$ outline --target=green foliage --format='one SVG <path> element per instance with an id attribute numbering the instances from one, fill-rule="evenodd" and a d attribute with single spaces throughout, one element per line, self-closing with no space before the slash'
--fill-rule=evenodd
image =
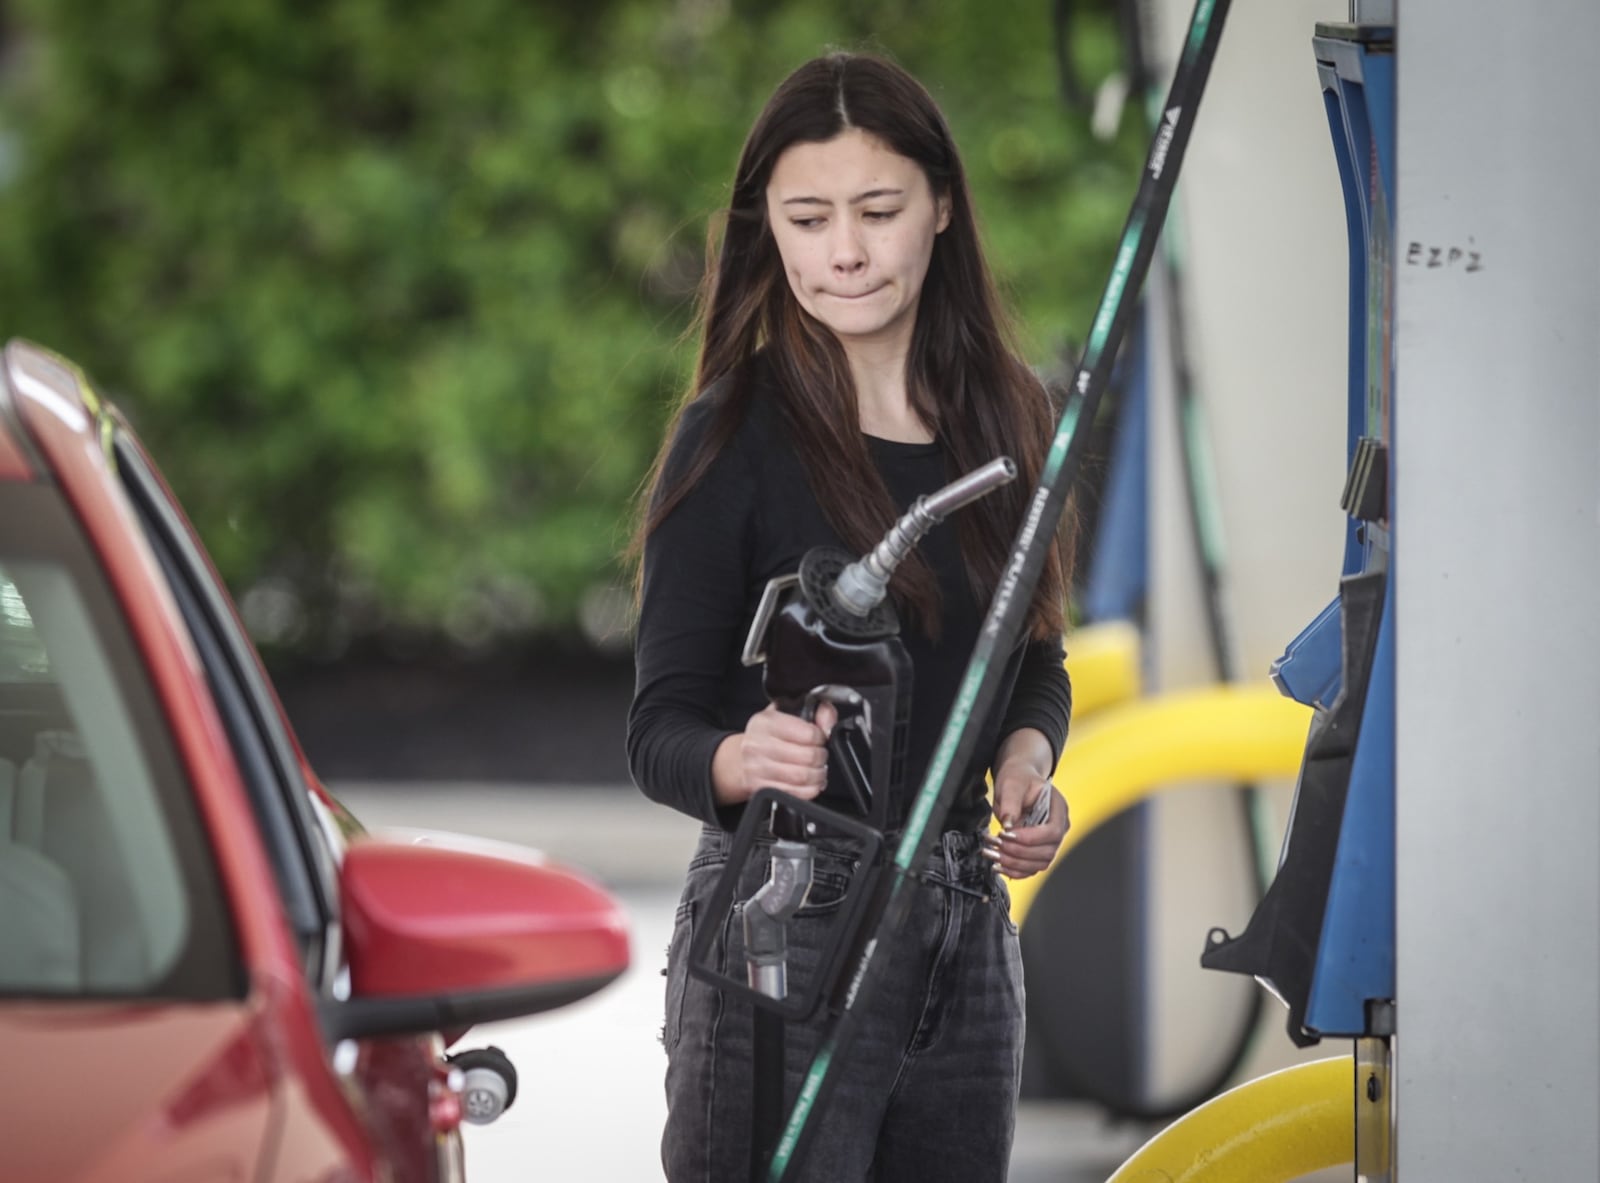
<path id="1" fill-rule="evenodd" d="M 571 625 L 588 590 L 615 581 L 634 494 L 693 358 L 682 340 L 701 266 L 706 217 L 719 206 L 744 132 L 772 85 L 797 63 L 831 45 L 885 49 L 924 79 L 948 110 L 967 159 L 998 273 L 1012 295 L 1037 362 L 1084 334 L 1135 177 L 1141 135 L 1130 117 L 1117 144 L 1100 145 L 1059 101 L 1047 6 L 923 0 L 589 0 L 458 0 L 434 6 L 399 0 L 24 0 L 12 6 L 0 202 L 0 331 L 41 341 L 81 363 L 132 416 L 234 588 L 273 587 L 299 604 L 310 628 L 267 629 L 313 649 L 371 632 L 446 632 L 472 640 Z M 1115 66 L 1113 22 L 1100 11 L 1078 19 L 1080 65 L 1092 80 Z"/>

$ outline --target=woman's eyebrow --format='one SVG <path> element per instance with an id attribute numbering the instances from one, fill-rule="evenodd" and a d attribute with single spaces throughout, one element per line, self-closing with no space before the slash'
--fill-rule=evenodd
<path id="1" fill-rule="evenodd" d="M 866 191 L 849 199 L 851 205 L 879 198 L 903 196 L 904 190 L 899 188 L 883 187 Z M 815 204 L 820 206 L 833 204 L 824 198 L 813 196 L 797 196 L 782 200 L 781 205 Z"/>

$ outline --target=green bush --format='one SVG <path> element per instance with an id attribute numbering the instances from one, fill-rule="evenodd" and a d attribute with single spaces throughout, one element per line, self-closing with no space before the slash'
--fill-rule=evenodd
<path id="1" fill-rule="evenodd" d="M 743 133 L 769 88 L 791 67 L 829 45 L 881 47 L 921 76 L 946 106 L 966 154 L 995 260 L 1041 362 L 1082 331 L 1097 298 L 1135 176 L 1141 135 L 1131 118 L 1117 144 L 1098 145 L 1059 101 L 1046 6 L 917 2 L 667 0 L 456 0 L 445 6 L 389 0 L 26 0 L 9 6 L 0 187 L 0 332 L 46 343 L 83 365 L 134 419 L 260 632 L 283 644 L 324 652 L 366 635 L 447 635 L 479 647 L 505 635 L 569 629 L 595 591 L 616 583 L 631 501 L 692 358 L 682 338 L 701 264 L 706 216 L 719 205 Z M 1079 56 L 1091 77 L 1110 69 L 1117 55 L 1110 18 L 1079 19 Z"/>

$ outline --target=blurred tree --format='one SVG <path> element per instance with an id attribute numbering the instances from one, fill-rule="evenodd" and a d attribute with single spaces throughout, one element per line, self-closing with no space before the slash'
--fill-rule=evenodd
<path id="1" fill-rule="evenodd" d="M 1109 146 L 1089 137 L 1085 115 L 1061 107 L 1044 3 L 993 8 L 976 0 L 588 0 L 455 0 L 447 6 L 403 0 L 15 0 L 8 8 L 0 152 L 0 328 L 59 350 L 85 367 L 134 417 L 264 641 L 326 654 L 364 636 L 447 636 L 469 650 L 583 620 L 591 633 L 606 631 L 631 500 L 693 358 L 682 340 L 701 266 L 706 217 L 719 206 L 745 129 L 774 82 L 829 45 L 883 49 L 923 78 L 947 108 L 966 156 L 998 272 L 1016 300 L 1036 361 L 1046 362 L 1091 316 L 1137 170 L 1137 120 Z M 1115 27 L 1105 0 L 1076 21 L 1079 65 L 1091 80 L 1115 67 Z"/>

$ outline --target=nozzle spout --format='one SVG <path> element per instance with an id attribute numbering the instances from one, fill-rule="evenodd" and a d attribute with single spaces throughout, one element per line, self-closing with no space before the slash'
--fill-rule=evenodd
<path id="1" fill-rule="evenodd" d="M 932 493 L 919 498 L 872 552 L 845 568 L 832 589 L 833 599 L 839 607 L 859 617 L 866 617 L 883 599 L 893 572 L 930 528 L 953 512 L 1015 478 L 1017 474 L 1016 464 L 1009 457 L 1000 457 Z"/>

